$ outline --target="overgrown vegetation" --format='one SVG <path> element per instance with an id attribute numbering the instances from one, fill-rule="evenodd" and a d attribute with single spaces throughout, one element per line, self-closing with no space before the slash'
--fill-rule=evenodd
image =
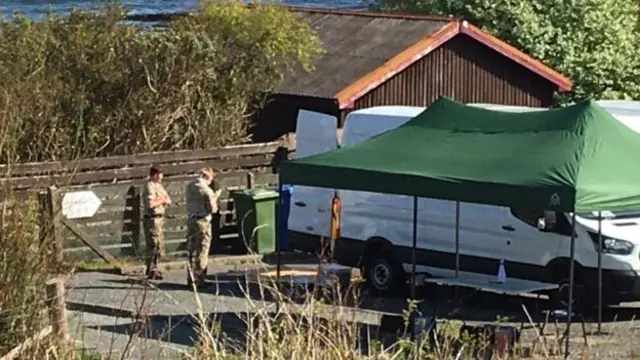
<path id="1" fill-rule="evenodd" d="M 265 92 L 277 85 L 283 74 L 293 67 L 310 68 L 311 60 L 322 51 L 318 39 L 306 23 L 298 22 L 288 11 L 272 6 L 261 6 L 251 9 L 235 0 L 209 1 L 192 14 L 173 23 L 165 30 L 148 30 L 122 22 L 127 15 L 121 6 L 109 4 L 96 13 L 76 11 L 64 17 L 48 15 L 43 22 L 33 22 L 19 15 L 0 25 L 0 163 L 58 160 L 165 150 L 213 147 L 245 141 L 247 134 L 247 120 Z M 0 356 L 40 331 L 47 325 L 45 282 L 51 275 L 70 272 L 56 261 L 50 232 L 40 218 L 37 199 L 13 199 L 10 189 L 1 189 L 0 228 Z M 26 358 L 44 358 L 51 349 L 39 344 Z"/>
<path id="2" fill-rule="evenodd" d="M 0 126 L 3 140 L 0 163 L 57 160 L 165 150 L 215 147 L 245 141 L 247 136 L 247 120 L 265 92 L 277 85 L 284 73 L 295 66 L 310 69 L 311 59 L 322 51 L 319 40 L 307 23 L 297 21 L 291 13 L 281 8 L 264 5 L 251 9 L 235 0 L 214 0 L 204 4 L 190 16 L 177 20 L 163 30 L 150 30 L 124 23 L 126 12 L 119 5 L 106 5 L 97 13 L 75 11 L 65 18 L 49 14 L 42 23 L 35 23 L 19 15 L 0 25 Z"/>
<path id="3" fill-rule="evenodd" d="M 640 99 L 640 54 L 637 50 L 640 39 L 637 26 L 639 10 L 638 2 L 634 0 L 583 0 L 550 2 L 542 0 L 373 0 L 373 7 L 387 11 L 418 12 L 433 14 L 452 15 L 466 19 L 556 69 L 574 81 L 574 91 L 558 100 L 567 101 L 587 98 L 606 99 Z"/>
<path id="4" fill-rule="evenodd" d="M 55 250 L 50 239 L 41 239 L 38 212 L 38 203 L 35 198 L 12 200 L 6 199 L 2 204 L 0 210 L 0 354 L 3 355 L 26 339 L 41 331 L 47 324 L 45 283 L 50 275 L 65 271 L 61 264 L 56 262 Z"/>

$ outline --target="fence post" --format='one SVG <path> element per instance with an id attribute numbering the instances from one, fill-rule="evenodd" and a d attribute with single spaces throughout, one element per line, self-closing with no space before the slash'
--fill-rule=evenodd
<path id="1" fill-rule="evenodd" d="M 147 249 L 147 245 L 145 236 L 144 231 L 144 215 L 145 207 L 143 195 L 144 190 L 143 185 L 138 184 L 136 187 L 136 193 L 138 196 L 138 210 L 139 216 L 137 234 L 138 232 L 138 254 L 144 258 L 149 250 Z"/>
<path id="2" fill-rule="evenodd" d="M 132 256 L 136 256 L 140 255 L 142 241 L 142 213 L 143 203 L 141 197 L 141 188 L 137 185 L 132 185 L 128 192 L 128 197 L 132 197 L 126 201 L 126 206 L 131 206 L 131 210 L 130 215 L 132 236 L 131 237 Z"/>
<path id="3" fill-rule="evenodd" d="M 252 189 L 254 184 L 254 175 L 252 172 L 248 172 L 247 175 L 246 184 L 246 188 L 248 189 Z"/>
<path id="4" fill-rule="evenodd" d="M 63 277 L 57 277 L 49 280 L 46 283 L 47 304 L 49 309 L 50 318 L 52 329 L 52 334 L 57 343 L 64 344 L 68 342 L 69 338 L 66 311 L 66 298 L 64 281 Z"/>
<path id="5" fill-rule="evenodd" d="M 49 234 L 50 228 L 49 207 L 48 196 L 47 192 L 39 191 L 38 194 L 38 214 L 39 234 L 39 238 L 41 243 L 50 241 Z"/>
<path id="6" fill-rule="evenodd" d="M 62 229 L 62 225 L 60 221 L 61 211 L 61 198 L 60 191 L 54 186 L 49 186 L 47 190 L 46 200 L 48 216 L 47 227 L 49 228 L 44 231 L 50 231 L 54 244 L 54 248 L 56 261 L 61 262 L 63 261 L 63 240 L 61 231 Z"/>

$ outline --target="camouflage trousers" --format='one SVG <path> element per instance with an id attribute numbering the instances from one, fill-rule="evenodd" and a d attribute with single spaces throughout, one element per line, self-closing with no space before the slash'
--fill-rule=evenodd
<path id="1" fill-rule="evenodd" d="M 158 260 L 165 256 L 164 231 L 163 227 L 164 225 L 164 217 L 145 217 L 143 223 L 145 236 L 147 247 L 147 257 L 146 261 L 147 269 L 147 275 L 151 272 L 156 271 Z"/>
<path id="2" fill-rule="evenodd" d="M 205 279 L 207 268 L 209 252 L 212 237 L 211 218 L 190 218 L 188 219 L 187 240 L 188 260 L 193 274 L 193 278 L 196 283 L 202 283 Z M 191 279 L 190 274 L 188 274 L 188 279 Z"/>

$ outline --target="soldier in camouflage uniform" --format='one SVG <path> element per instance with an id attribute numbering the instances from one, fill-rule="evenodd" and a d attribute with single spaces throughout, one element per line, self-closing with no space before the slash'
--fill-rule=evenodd
<path id="1" fill-rule="evenodd" d="M 163 173 L 161 169 L 155 166 L 150 168 L 150 178 L 146 185 L 143 193 L 144 205 L 144 217 L 143 221 L 145 237 L 147 245 L 147 265 L 146 274 L 149 279 L 162 279 L 162 274 L 157 268 L 158 259 L 164 256 L 164 220 L 165 208 L 171 204 L 171 200 L 162 184 Z"/>
<path id="2" fill-rule="evenodd" d="M 217 200 L 221 192 L 219 189 L 215 191 L 210 187 L 213 180 L 213 170 L 210 168 L 205 168 L 200 171 L 198 179 L 188 184 L 186 191 L 187 211 L 188 215 L 187 246 L 189 257 L 190 268 L 193 273 L 193 278 L 188 274 L 187 283 L 191 286 L 193 280 L 197 286 L 203 285 L 205 280 L 206 275 L 209 251 L 212 237 L 212 227 L 211 223 L 212 219 L 218 212 Z"/>

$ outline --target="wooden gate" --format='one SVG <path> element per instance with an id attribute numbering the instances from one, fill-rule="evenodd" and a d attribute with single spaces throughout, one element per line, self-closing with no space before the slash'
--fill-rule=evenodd
<path id="1" fill-rule="evenodd" d="M 76 261 L 99 258 L 118 266 L 118 258 L 139 258 L 144 256 L 146 248 L 142 226 L 143 205 L 141 197 L 144 181 L 139 181 L 122 184 L 110 184 L 72 187 L 61 189 L 52 186 L 48 188 L 46 201 L 48 214 L 53 220 L 53 231 L 58 249 L 58 255 L 68 261 Z M 224 190 L 221 196 L 221 238 L 219 244 L 212 244 L 212 251 L 221 251 L 221 245 L 239 241 L 233 203 L 229 196 L 230 191 L 254 186 L 259 187 L 274 187 L 277 183 L 277 175 L 269 172 L 254 173 L 243 171 L 219 174 L 216 180 Z M 169 178 L 164 184 L 172 200 L 172 205 L 167 209 L 165 224 L 165 245 L 167 255 L 173 257 L 184 255 L 186 251 L 186 223 L 187 219 L 185 199 L 185 190 L 187 185 L 194 177 Z M 62 200 L 65 194 L 80 191 L 92 191 L 102 202 L 94 215 L 86 218 L 69 219 L 62 214 Z"/>

